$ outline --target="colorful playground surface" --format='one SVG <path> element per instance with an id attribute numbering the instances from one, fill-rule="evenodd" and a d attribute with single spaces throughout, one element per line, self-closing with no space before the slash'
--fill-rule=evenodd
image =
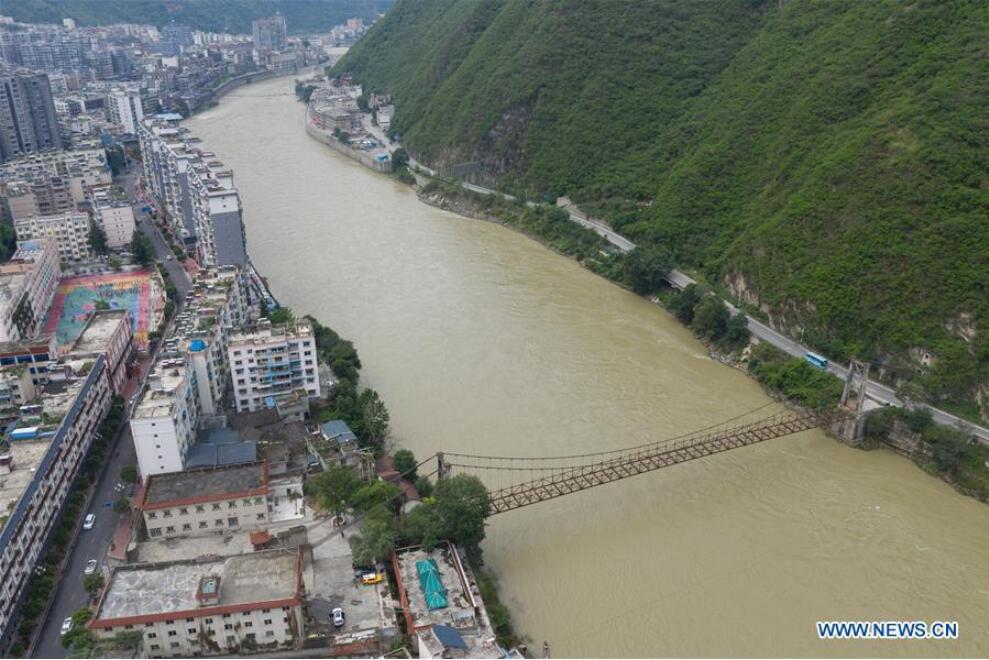
<path id="1" fill-rule="evenodd" d="M 153 298 L 160 295 L 152 283 L 151 271 L 144 269 L 122 273 L 112 273 L 65 278 L 61 280 L 44 326 L 44 333 L 55 333 L 59 347 L 68 347 L 78 338 L 85 326 L 89 315 L 98 308 L 127 309 L 131 312 L 135 345 L 142 349 L 147 347 L 149 330 L 151 326 L 156 302 Z"/>

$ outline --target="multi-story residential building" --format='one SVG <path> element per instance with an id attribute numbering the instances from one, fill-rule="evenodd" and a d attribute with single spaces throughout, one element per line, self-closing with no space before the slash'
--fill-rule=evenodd
<path id="1" fill-rule="evenodd" d="M 239 196 L 233 181 L 233 173 L 220 162 L 212 152 L 202 150 L 197 139 L 178 127 L 179 115 L 160 115 L 143 121 L 139 130 L 147 186 L 164 208 L 177 234 L 183 237 L 188 248 L 195 245 L 199 263 L 208 266 L 235 265 L 243 267 L 247 264 L 246 239 Z"/>
<path id="2" fill-rule="evenodd" d="M 94 221 L 104 232 L 107 239 L 107 246 L 112 249 L 127 247 L 132 241 L 136 226 L 133 208 L 128 200 L 121 195 L 111 186 L 101 186 L 90 190 L 90 197 Z"/>
<path id="3" fill-rule="evenodd" d="M 263 526 L 269 522 L 269 477 L 267 463 L 251 463 L 152 475 L 145 482 L 142 500 L 138 503 L 149 538 L 197 535 Z"/>
<path id="4" fill-rule="evenodd" d="M 186 357 L 172 353 L 159 360 L 147 378 L 147 385 L 131 415 L 130 424 L 140 472 L 144 477 L 183 470 L 185 458 L 195 439 L 200 414 L 199 391 L 196 372 L 190 366 Z"/>
<path id="5" fill-rule="evenodd" d="M 238 412 L 251 412 L 276 406 L 278 399 L 290 396 L 293 390 L 304 389 L 310 398 L 318 398 L 321 394 L 314 332 L 309 321 L 301 321 L 280 325 L 272 325 L 268 320 L 261 320 L 256 325 L 234 330 L 229 339 L 229 360 L 235 406 Z"/>
<path id="6" fill-rule="evenodd" d="M 175 319 L 173 336 L 164 342 L 165 349 L 186 355 L 191 369 L 196 372 L 202 415 L 216 415 L 221 400 L 229 385 L 228 340 L 231 330 L 248 322 L 249 308 L 247 295 L 239 269 L 235 265 L 204 269 L 199 273 L 187 295 L 182 313 Z"/>
<path id="7" fill-rule="evenodd" d="M 89 241 L 90 231 L 90 222 L 88 214 L 81 212 L 68 212 L 57 215 L 36 216 L 15 220 L 14 228 L 19 241 L 46 239 L 57 246 L 60 261 L 64 264 L 91 258 L 93 254 Z"/>
<path id="8" fill-rule="evenodd" d="M 108 375 L 114 394 L 122 394 L 127 381 L 127 362 L 133 346 L 133 331 L 130 311 L 126 309 L 99 310 L 92 313 L 83 330 L 70 349 L 59 359 L 64 362 L 93 360 L 98 356 L 105 356 Z"/>
<path id="9" fill-rule="evenodd" d="M 304 579 L 304 554 L 300 548 L 269 550 L 227 557 L 118 566 L 111 574 L 88 627 L 100 639 L 111 639 L 123 632 L 141 632 L 145 657 L 190 657 L 198 655 L 229 654 L 248 649 L 299 647 L 305 637 L 302 607 L 305 594 Z"/>
<path id="10" fill-rule="evenodd" d="M 0 367 L 0 419 L 5 427 L 11 420 L 15 418 L 20 406 L 34 399 L 38 391 L 37 387 L 34 383 L 28 366 L 24 364 Z"/>
<path id="11" fill-rule="evenodd" d="M 55 245 L 47 240 L 43 239 L 18 242 L 18 248 L 10 261 L 0 266 L 0 342 L 10 342 L 34 337 L 40 329 L 54 297 L 60 275 L 59 261 Z"/>
<path id="12" fill-rule="evenodd" d="M 136 135 L 141 121 L 144 116 L 140 91 L 132 89 L 115 88 L 107 95 L 107 116 L 110 121 L 123 127 L 124 132 Z"/>
<path id="13" fill-rule="evenodd" d="M 57 339 L 55 333 L 34 339 L 11 341 L 0 343 L 0 368 L 16 365 L 26 366 L 33 383 L 36 387 L 44 386 L 49 380 L 48 374 L 52 364 L 56 362 L 58 357 Z"/>
<path id="14" fill-rule="evenodd" d="M 105 152 L 102 148 L 73 150 L 30 155 L 0 165 L 0 216 L 9 223 L 32 216 L 52 216 L 74 211 L 87 199 L 88 190 L 95 186 L 104 186 L 110 183 L 111 175 L 107 162 Z"/>
<path id="15" fill-rule="evenodd" d="M 0 472 L 3 476 L 0 492 L 0 508 L 9 515 L 0 533 L 0 642 L 6 642 L 12 632 L 11 620 L 63 507 L 70 487 L 91 444 L 98 426 L 109 407 L 112 397 L 104 357 L 99 357 L 88 367 L 88 372 L 61 383 L 48 385 L 41 400 L 43 408 L 37 416 L 10 431 L 0 445 Z M 59 420 L 54 425 L 46 426 L 42 420 Z"/>
<path id="16" fill-rule="evenodd" d="M 0 70 L 0 164 L 21 155 L 63 148 L 54 107 L 49 80 L 46 74 L 27 71 Z"/>
<path id="17" fill-rule="evenodd" d="M 257 51 L 283 51 L 287 49 L 287 25 L 284 17 L 277 13 L 273 16 L 261 18 L 252 22 L 252 29 L 254 46 Z"/>

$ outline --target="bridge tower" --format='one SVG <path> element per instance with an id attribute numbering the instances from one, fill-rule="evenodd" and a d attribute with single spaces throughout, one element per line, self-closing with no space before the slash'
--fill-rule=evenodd
<path id="1" fill-rule="evenodd" d="M 445 461 L 443 452 L 436 452 L 437 466 L 437 474 L 436 476 L 438 481 L 444 479 L 449 475 L 450 469 L 449 465 Z"/>
<path id="2" fill-rule="evenodd" d="M 854 391 L 856 395 L 855 405 L 852 411 L 852 418 L 840 423 L 839 435 L 852 444 L 857 443 L 863 436 L 866 413 L 864 406 L 866 389 L 871 366 L 869 362 L 852 359 L 849 365 L 839 405 L 846 410 L 850 394 Z"/>

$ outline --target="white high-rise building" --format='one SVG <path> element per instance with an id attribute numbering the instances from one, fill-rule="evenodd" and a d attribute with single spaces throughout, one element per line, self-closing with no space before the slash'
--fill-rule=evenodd
<path id="1" fill-rule="evenodd" d="M 110 121 L 123 127 L 125 132 L 136 135 L 141 121 L 144 116 L 140 93 L 139 91 L 131 89 L 116 88 L 111 90 L 106 100 L 108 116 Z"/>
<path id="2" fill-rule="evenodd" d="M 190 366 L 186 357 L 173 355 L 159 359 L 147 379 L 147 386 L 131 416 L 130 425 L 142 477 L 184 470 L 185 455 L 194 443 L 200 414 L 199 393 L 196 372 Z"/>

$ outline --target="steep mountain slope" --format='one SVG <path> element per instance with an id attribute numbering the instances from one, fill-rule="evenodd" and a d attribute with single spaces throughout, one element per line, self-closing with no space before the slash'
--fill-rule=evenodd
<path id="1" fill-rule="evenodd" d="M 39 23 L 60 23 L 63 18 L 74 18 L 81 26 L 100 25 L 125 22 L 156 25 L 160 27 L 172 21 L 186 24 L 196 29 L 240 33 L 250 33 L 252 20 L 279 12 L 285 16 L 289 32 L 297 33 L 324 30 L 355 16 L 370 20 L 391 6 L 393 0 L 12 0 L 4 3 L 3 13 L 10 15 L 17 21 Z"/>
<path id="2" fill-rule="evenodd" d="M 637 241 L 664 243 L 686 264 L 836 357 L 854 355 L 882 362 L 887 370 L 903 375 L 915 373 L 924 352 L 935 358 L 920 381 L 936 397 L 969 402 L 989 379 L 989 37 L 989 4 L 973 1 L 863 2 L 680 2 L 673 0 L 627 3 L 403 0 L 335 68 L 352 74 L 372 91 L 393 93 L 397 108 L 394 124 L 413 153 L 438 166 L 479 160 L 486 181 L 551 197 L 564 193 L 606 216 Z"/>

